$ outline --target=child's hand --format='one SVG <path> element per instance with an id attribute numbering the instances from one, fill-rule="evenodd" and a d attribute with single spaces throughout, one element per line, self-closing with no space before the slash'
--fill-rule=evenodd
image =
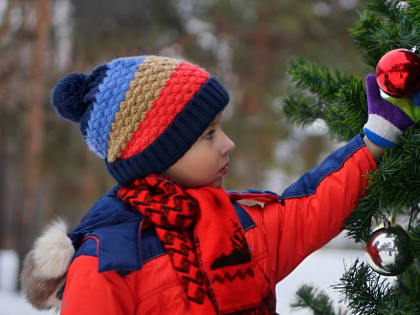
<path id="1" fill-rule="evenodd" d="M 394 98 L 386 94 L 381 90 L 380 89 L 380 94 L 382 98 L 388 101 L 397 106 L 401 109 L 416 123 L 420 121 L 420 107 L 413 102 L 411 98 Z"/>
<path id="2" fill-rule="evenodd" d="M 377 83 L 375 75 L 368 75 L 366 78 L 366 90 L 368 102 L 368 120 L 363 129 L 369 140 L 380 147 L 391 147 L 396 145 L 398 137 L 408 128 L 420 120 L 420 109 L 407 98 L 401 99 L 392 98 L 382 93 L 382 95 L 388 99 L 385 99 L 381 96 L 381 92 Z"/>

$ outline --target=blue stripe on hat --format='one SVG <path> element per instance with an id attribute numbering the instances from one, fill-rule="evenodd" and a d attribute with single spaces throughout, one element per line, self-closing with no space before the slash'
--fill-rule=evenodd
<path id="1" fill-rule="evenodd" d="M 102 158 L 106 158 L 107 154 L 107 149 L 109 138 L 109 134 L 112 128 L 112 124 L 115 118 L 115 114 L 119 111 L 121 102 L 124 101 L 126 93 L 130 87 L 130 83 L 134 78 L 135 74 L 138 70 L 138 66 L 144 62 L 147 57 L 141 55 L 141 57 L 119 58 L 107 64 L 108 70 L 103 81 L 98 87 L 98 92 L 90 113 L 90 117 L 86 131 L 86 141 L 91 149 Z"/>

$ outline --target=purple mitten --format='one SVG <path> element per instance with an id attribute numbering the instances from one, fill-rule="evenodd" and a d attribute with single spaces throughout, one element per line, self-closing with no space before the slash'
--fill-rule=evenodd
<path id="1" fill-rule="evenodd" d="M 398 137 L 410 126 L 414 125 L 414 121 L 401 109 L 381 97 L 379 87 L 377 83 L 375 75 L 371 74 L 366 77 L 366 90 L 368 102 L 368 120 L 363 129 L 369 140 L 381 147 L 392 147 L 396 145 Z"/>

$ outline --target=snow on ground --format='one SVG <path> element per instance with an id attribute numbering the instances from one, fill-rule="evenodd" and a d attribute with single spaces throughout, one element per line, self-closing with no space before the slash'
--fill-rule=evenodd
<path id="1" fill-rule="evenodd" d="M 276 289 L 277 301 L 277 311 L 282 315 L 288 314 L 295 315 L 311 315 L 312 313 L 307 310 L 295 311 L 291 311 L 289 305 L 294 300 L 297 289 L 303 284 L 312 284 L 316 287 L 325 291 L 333 300 L 337 302 L 339 298 L 338 294 L 330 288 L 331 285 L 337 283 L 344 270 L 344 264 L 348 266 L 358 257 L 363 257 L 364 253 L 360 250 L 321 249 L 308 257 L 287 277 L 277 285 Z M 4 273 L 0 275 L 0 315 L 45 315 L 56 314 L 51 311 L 40 312 L 31 307 L 20 294 L 11 293 L 1 286 L 2 282 L 6 278 Z M 4 261 L 1 270 L 15 270 L 16 266 L 10 266 L 6 268 Z"/>
<path id="2" fill-rule="evenodd" d="M 343 307 L 343 305 L 338 305 L 341 296 L 331 288 L 331 285 L 337 284 L 344 271 L 344 266 L 348 267 L 358 258 L 364 259 L 364 252 L 360 250 L 321 249 L 312 254 L 308 257 L 290 274 L 276 286 L 277 307 L 276 311 L 282 315 L 288 314 L 299 315 L 313 315 L 311 311 L 307 310 L 291 311 L 290 304 L 296 299 L 296 293 L 299 287 L 304 284 L 310 284 L 316 288 L 322 290 L 333 300 L 337 311 L 338 306 Z"/>
<path id="3" fill-rule="evenodd" d="M 41 314 L 48 315 L 57 314 L 52 311 L 44 311 L 42 312 L 38 311 L 26 302 L 22 296 L 15 293 L 11 293 L 0 289 L 0 315 L 43 315 Z"/>
<path id="4" fill-rule="evenodd" d="M 18 276 L 19 262 L 18 256 L 16 252 L 12 250 L 0 250 L 0 291 L 3 290 L 12 292 L 16 290 L 16 284 L 17 286 L 16 280 Z"/>

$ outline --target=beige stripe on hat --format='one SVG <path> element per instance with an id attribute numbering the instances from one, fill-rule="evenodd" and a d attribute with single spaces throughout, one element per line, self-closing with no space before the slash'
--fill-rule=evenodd
<path id="1" fill-rule="evenodd" d="M 125 100 L 121 102 L 119 111 L 116 113 L 114 122 L 112 124 L 112 129 L 109 135 L 108 148 L 108 162 L 111 163 L 118 159 L 127 142 L 129 141 L 140 123 L 144 120 L 147 113 L 152 107 L 153 103 L 159 96 L 160 92 L 165 86 L 168 79 L 170 79 L 172 73 L 180 63 L 180 60 L 164 57 L 150 56 L 139 66 L 139 70 L 135 73 L 135 77 L 130 83 L 130 88 L 126 93 Z"/>

